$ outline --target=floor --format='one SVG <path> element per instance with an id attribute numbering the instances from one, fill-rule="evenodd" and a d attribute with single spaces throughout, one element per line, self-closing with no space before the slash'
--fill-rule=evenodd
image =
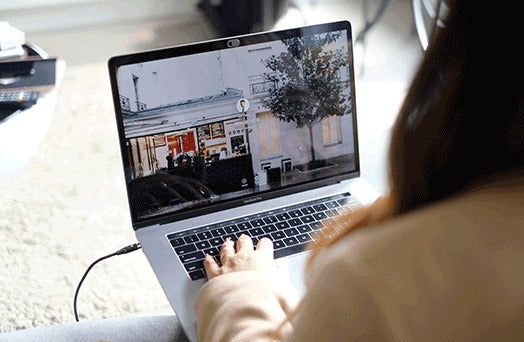
<path id="1" fill-rule="evenodd" d="M 184 18 L 163 18 L 138 22 L 27 34 L 27 38 L 65 61 L 67 66 L 57 99 L 56 109 L 42 142 L 28 163 L 11 179 L 0 174 L 0 239 L 4 244 L 0 251 L 3 272 L 0 278 L 0 332 L 73 321 L 71 301 L 78 281 L 89 264 L 97 258 L 132 242 L 134 238 L 128 213 L 106 64 L 108 59 L 114 55 L 213 38 L 217 35 L 199 14 Z M 406 0 L 392 1 L 383 18 L 368 33 L 364 50 L 361 44 L 355 45 L 356 90 L 362 174 L 381 194 L 387 190 L 385 154 L 390 127 L 422 54 L 412 23 L 410 2 Z M 170 311 L 169 306 L 143 254 L 134 253 L 97 266 L 86 280 L 80 296 L 79 307 L 81 320 L 128 315 L 138 315 Z M 362 8 L 363 1 L 369 1 L 371 11 L 377 10 L 380 0 L 345 1 L 327 0 L 301 0 L 282 17 L 275 27 L 282 28 L 333 20 L 348 19 L 353 25 L 355 37 L 363 27 Z"/>

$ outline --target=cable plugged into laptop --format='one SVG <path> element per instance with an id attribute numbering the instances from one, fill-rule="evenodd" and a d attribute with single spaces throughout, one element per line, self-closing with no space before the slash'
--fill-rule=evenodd
<path id="1" fill-rule="evenodd" d="M 129 253 L 137 250 L 141 248 L 141 247 L 140 243 L 134 243 L 136 244 L 129 245 L 123 248 L 114 253 L 117 255 L 120 255 Z"/>
<path id="2" fill-rule="evenodd" d="M 74 316 L 76 321 L 79 322 L 79 319 L 77 309 L 77 300 L 80 288 L 90 270 L 98 263 L 104 260 L 114 256 L 126 254 L 137 250 L 142 248 L 141 247 L 140 243 L 135 243 L 124 247 L 120 249 L 115 252 L 102 257 L 94 261 L 87 269 L 80 281 L 75 292 L 73 303 Z"/>

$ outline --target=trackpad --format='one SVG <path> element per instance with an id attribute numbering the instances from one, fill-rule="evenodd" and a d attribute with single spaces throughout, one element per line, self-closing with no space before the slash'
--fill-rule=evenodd
<path id="1" fill-rule="evenodd" d="M 303 296 L 306 290 L 304 280 L 304 269 L 305 265 L 310 253 L 301 253 L 289 257 L 276 260 L 279 263 L 288 264 L 288 268 L 289 276 L 290 280 L 297 290 L 301 298 Z"/>

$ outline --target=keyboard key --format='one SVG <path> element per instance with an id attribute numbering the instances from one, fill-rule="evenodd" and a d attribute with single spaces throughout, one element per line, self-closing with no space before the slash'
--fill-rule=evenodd
<path id="1" fill-rule="evenodd" d="M 317 205 L 313 205 L 313 209 L 318 212 L 323 211 L 329 209 L 323 204 L 315 204 Z"/>
<path id="2" fill-rule="evenodd" d="M 291 246 L 274 250 L 274 257 L 275 259 L 286 256 L 294 254 L 301 252 L 305 249 L 306 244 L 296 244 Z"/>
<path id="3" fill-rule="evenodd" d="M 263 220 L 266 224 L 269 224 L 277 222 L 279 220 L 274 216 L 266 216 L 268 217 L 264 217 Z"/>
<path id="4" fill-rule="evenodd" d="M 237 236 L 235 232 L 234 234 L 228 234 L 224 236 L 220 237 L 224 240 L 222 241 L 225 241 L 225 239 L 230 238 L 233 242 L 237 240 Z"/>
<path id="5" fill-rule="evenodd" d="M 203 251 L 205 253 L 203 254 L 208 254 L 212 256 L 216 256 L 219 255 L 219 251 L 218 248 L 214 247 L 212 248 L 210 248 Z"/>
<path id="6" fill-rule="evenodd" d="M 279 231 L 276 232 L 271 234 L 271 235 L 273 238 L 273 240 L 279 240 L 285 238 L 286 236 L 283 232 Z"/>
<path id="7" fill-rule="evenodd" d="M 340 206 L 340 204 L 339 204 L 335 201 L 331 201 L 324 204 L 329 208 L 332 209 L 336 208 Z"/>
<path id="8" fill-rule="evenodd" d="M 294 237 L 288 237 L 283 240 L 284 242 L 287 246 L 291 246 L 297 244 L 298 244 L 298 240 Z"/>
<path id="9" fill-rule="evenodd" d="M 315 212 L 315 210 L 311 207 L 304 207 L 306 208 L 302 208 L 301 210 L 305 216 L 306 215 L 311 214 Z"/>
<path id="10" fill-rule="evenodd" d="M 222 245 L 222 244 L 224 241 L 224 239 L 220 238 L 216 237 L 218 238 L 213 238 L 209 240 L 209 242 L 211 245 L 212 246 L 217 246 Z"/>
<path id="11" fill-rule="evenodd" d="M 310 223 L 315 221 L 315 220 L 312 215 L 307 215 L 300 218 L 301 219 L 303 223 Z"/>
<path id="12" fill-rule="evenodd" d="M 311 239 L 311 238 L 309 234 L 302 234 L 297 236 L 296 235 L 296 239 L 301 243 L 306 243 L 310 241 Z"/>
<path id="13" fill-rule="evenodd" d="M 203 249 L 210 248 L 211 246 L 209 242 L 207 241 L 198 241 L 200 242 L 196 242 L 195 245 L 197 248 L 202 250 Z"/>
<path id="14" fill-rule="evenodd" d="M 277 231 L 277 228 L 272 224 L 268 225 L 261 228 L 265 231 L 263 232 L 269 233 Z"/>
<path id="15" fill-rule="evenodd" d="M 273 246 L 275 250 L 281 248 L 285 247 L 286 246 L 282 240 L 278 240 L 273 242 Z"/>
<path id="16" fill-rule="evenodd" d="M 261 228 L 254 228 L 249 230 L 251 236 L 255 237 L 256 236 L 264 234 L 264 230 Z"/>
<path id="17" fill-rule="evenodd" d="M 313 217 L 317 220 L 321 220 L 327 217 L 327 215 L 323 212 L 318 212 L 314 214 L 313 213 Z"/>
<path id="18" fill-rule="evenodd" d="M 323 222 L 314 222 L 309 225 L 313 230 L 317 230 L 323 228 L 325 226 Z"/>
<path id="19" fill-rule="evenodd" d="M 211 233 L 209 231 L 205 231 L 205 232 L 198 233 L 197 235 L 200 240 L 205 240 L 209 239 L 213 237 Z"/>
<path id="20" fill-rule="evenodd" d="M 284 233 L 288 236 L 293 236 L 299 234 L 298 230 L 295 228 L 291 228 L 284 230 Z"/>
<path id="21" fill-rule="evenodd" d="M 226 233 L 230 234 L 235 233 L 240 231 L 240 229 L 235 225 L 230 225 L 232 226 L 228 226 L 223 229 L 227 232 Z"/>
<path id="22" fill-rule="evenodd" d="M 193 244 L 189 244 L 184 246 L 178 247 L 175 248 L 175 252 L 179 255 L 185 254 L 196 251 L 197 250 L 195 245 Z"/>
<path id="23" fill-rule="evenodd" d="M 226 234 L 225 230 L 221 228 L 213 230 L 211 232 L 214 237 L 217 237 L 222 236 Z"/>
<path id="24" fill-rule="evenodd" d="M 351 200 L 347 197 L 339 200 L 337 200 L 337 201 L 339 205 L 343 206 Z"/>
<path id="25" fill-rule="evenodd" d="M 202 270 L 198 270 L 196 271 L 190 272 L 188 273 L 191 279 L 191 280 L 195 280 L 203 278 L 205 278 L 205 275 L 203 271 Z"/>
<path id="26" fill-rule="evenodd" d="M 199 260 L 197 261 L 185 264 L 184 265 L 185 269 L 189 272 L 195 271 L 199 269 L 203 269 L 203 260 Z"/>
<path id="27" fill-rule="evenodd" d="M 346 211 L 344 212 L 350 212 L 355 211 L 360 207 L 354 203 L 356 202 L 351 202 L 339 209 Z"/>
<path id="28" fill-rule="evenodd" d="M 289 228 L 290 226 L 286 221 L 283 221 L 275 223 L 276 228 L 281 229 Z"/>
<path id="29" fill-rule="evenodd" d="M 331 218 L 327 218 L 319 222 L 316 223 L 323 228 L 329 226 L 335 225 L 339 223 L 337 222 Z"/>
<path id="30" fill-rule="evenodd" d="M 345 213 L 349 210 L 347 206 L 341 206 L 336 210 L 338 210 L 340 214 L 344 214 Z"/>
<path id="31" fill-rule="evenodd" d="M 325 212 L 327 216 L 331 217 L 336 216 L 340 214 L 338 210 L 336 209 L 331 209 L 333 210 L 329 210 Z"/>
<path id="32" fill-rule="evenodd" d="M 291 226 L 297 226 L 302 224 L 302 221 L 300 219 L 296 218 L 292 219 L 291 219 L 287 221 Z"/>
<path id="33" fill-rule="evenodd" d="M 170 242 L 173 247 L 176 247 L 181 246 L 185 244 L 185 241 L 181 238 L 174 238 L 176 239 L 171 239 Z"/>
<path id="34" fill-rule="evenodd" d="M 321 238 L 325 236 L 324 231 L 323 229 L 319 229 L 317 230 L 313 233 L 312 234 L 316 239 Z"/>
<path id="35" fill-rule="evenodd" d="M 197 252 L 180 255 L 179 257 L 182 263 L 192 262 L 198 260 L 202 259 L 204 258 L 204 254 L 200 251 Z"/>
<path id="36" fill-rule="evenodd" d="M 255 227 L 260 227 L 264 225 L 265 225 L 265 223 L 263 219 L 254 219 L 256 220 L 249 221 L 252 226 Z"/>
<path id="37" fill-rule="evenodd" d="M 199 241 L 199 238 L 195 235 L 192 235 L 184 237 L 184 239 L 188 244 L 191 243 L 198 241 Z"/>
<path id="38" fill-rule="evenodd" d="M 298 227 L 297 226 L 297 230 L 302 233 L 306 233 L 313 230 L 309 225 L 303 225 Z"/>
<path id="39" fill-rule="evenodd" d="M 271 240 L 272 242 L 273 240 L 273 239 L 271 235 L 270 234 L 266 234 L 264 235 L 258 236 L 259 241 L 260 240 L 264 238 L 267 238 Z"/>
<path id="40" fill-rule="evenodd" d="M 288 213 L 292 218 L 296 218 L 302 216 L 303 214 L 300 210 L 296 209 L 298 210 L 293 210 L 288 212 Z"/>
<path id="41" fill-rule="evenodd" d="M 275 215 L 276 217 L 279 221 L 283 221 L 287 220 L 291 218 L 288 213 L 282 213 Z"/>
<path id="42" fill-rule="evenodd" d="M 250 230 L 243 230 L 245 231 L 241 231 L 241 232 L 237 234 L 240 236 L 243 234 L 244 234 L 251 237 L 252 235 L 250 232 Z"/>
<path id="43" fill-rule="evenodd" d="M 179 233 L 171 233 L 173 234 L 168 234 L 167 236 L 168 240 L 172 240 L 177 238 L 178 234 Z"/>
<path id="44" fill-rule="evenodd" d="M 252 225 L 248 222 L 241 222 L 243 223 L 238 223 L 237 226 L 239 229 L 244 230 L 251 228 L 252 228 Z"/>

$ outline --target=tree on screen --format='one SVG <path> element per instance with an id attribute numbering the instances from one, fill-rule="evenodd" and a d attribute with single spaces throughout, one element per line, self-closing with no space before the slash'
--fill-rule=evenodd
<path id="1" fill-rule="evenodd" d="M 311 160 L 308 168 L 314 168 L 322 163 L 317 162 L 314 145 L 313 127 L 325 118 L 335 115 L 340 116 L 349 113 L 350 107 L 343 91 L 345 87 L 344 82 L 340 82 L 339 73 L 340 69 L 348 64 L 347 56 L 340 50 L 333 50 L 332 43 L 339 39 L 341 33 L 329 33 L 290 38 L 282 41 L 287 50 L 279 55 L 274 55 L 263 61 L 270 71 L 264 74 L 265 80 L 273 83 L 274 87 L 270 88 L 267 96 L 262 99 L 263 104 L 281 121 L 290 122 L 295 122 L 297 128 L 307 127 L 309 135 Z"/>

